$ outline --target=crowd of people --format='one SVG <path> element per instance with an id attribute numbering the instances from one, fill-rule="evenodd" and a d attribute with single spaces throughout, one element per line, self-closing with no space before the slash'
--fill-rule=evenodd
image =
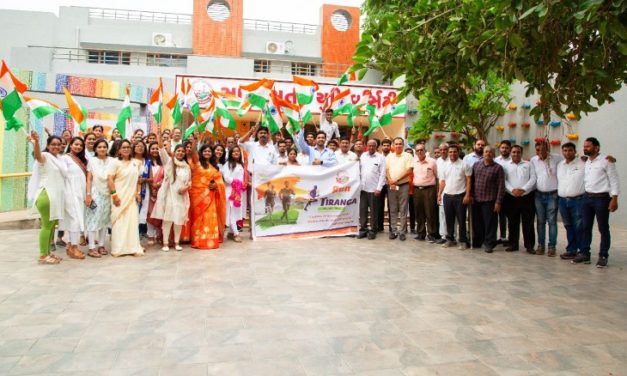
<path id="1" fill-rule="evenodd" d="M 69 258 L 133 255 L 142 256 L 146 246 L 162 245 L 162 251 L 183 250 L 181 244 L 187 242 L 196 249 L 216 249 L 227 239 L 239 243 L 249 204 L 251 179 L 256 165 L 265 164 L 289 166 L 314 165 L 326 168 L 357 161 L 360 166 L 360 199 L 358 239 L 373 239 L 384 230 L 384 218 L 387 207 L 389 239 L 405 241 L 410 232 L 418 240 L 461 249 L 480 248 L 490 254 L 500 242 L 508 252 L 518 251 L 522 226 L 523 247 L 529 254 L 557 256 L 557 213 L 559 209 L 568 241 L 560 258 L 576 263 L 590 263 L 593 224 L 596 218 L 601 239 L 597 267 L 606 267 L 610 246 L 609 214 L 618 208 L 619 182 L 614 158 L 601 154 L 598 139 L 585 139 L 582 158 L 577 156 L 575 144 L 561 144 L 561 155 L 551 154 L 548 142 L 539 142 L 535 145 L 536 155 L 529 160 L 523 159 L 523 148 L 504 140 L 496 147 L 477 139 L 471 153 L 465 155 L 460 144 L 449 142 L 434 148 L 432 158 L 423 141 L 411 148 L 403 138 L 366 139 L 356 125 L 347 136 L 341 136 L 331 112 L 326 111 L 315 132 L 306 132 L 304 126 L 293 138 L 283 131 L 273 135 L 257 124 L 241 137 L 238 133 L 228 137 L 194 134 L 184 141 L 179 128 L 146 134 L 138 129 L 126 140 L 114 129 L 109 139 L 104 137 L 104 127 L 97 125 L 81 137 L 75 137 L 67 130 L 60 136 L 49 135 L 42 152 L 37 132 L 30 133 L 35 162 L 28 195 L 41 215 L 41 229 L 39 237 L 40 264 L 58 264 L 63 259 L 53 252 L 56 246 L 66 246 Z M 111 236 L 110 251 L 104 246 L 108 232 Z M 86 255 L 79 247 L 87 246 Z"/>

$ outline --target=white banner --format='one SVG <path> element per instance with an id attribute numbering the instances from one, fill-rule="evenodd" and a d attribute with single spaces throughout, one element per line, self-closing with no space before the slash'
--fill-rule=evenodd
<path id="1" fill-rule="evenodd" d="M 313 238 L 329 236 L 357 235 L 359 210 L 360 176 L 358 162 L 351 162 L 330 168 L 319 166 L 296 166 L 256 165 L 253 177 L 251 219 L 254 239 L 267 237 L 278 238 Z"/>

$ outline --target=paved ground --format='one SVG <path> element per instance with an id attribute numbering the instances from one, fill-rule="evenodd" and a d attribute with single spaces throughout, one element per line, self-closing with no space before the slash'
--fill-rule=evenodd
<path id="1" fill-rule="evenodd" d="M 447 250 L 418 241 L 358 240 L 348 238 L 301 241 L 229 243 L 218 251 L 150 252 L 142 258 L 67 260 L 57 267 L 36 265 L 36 230 L 0 231 L 0 342 L 0 375 L 42 374 L 115 375 L 482 375 L 619 375 L 627 373 L 627 231 L 614 231 L 614 249 L 608 269 L 598 270 L 592 265 L 572 265 L 559 259 L 517 253 Z"/>

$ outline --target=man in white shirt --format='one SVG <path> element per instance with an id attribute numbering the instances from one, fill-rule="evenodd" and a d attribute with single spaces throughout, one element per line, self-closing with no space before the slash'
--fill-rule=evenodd
<path id="1" fill-rule="evenodd" d="M 482 239 L 479 235 L 482 231 L 481 223 L 482 219 L 480 213 L 480 206 L 473 202 L 470 206 L 471 210 L 470 213 L 471 217 L 472 231 L 473 235 L 471 238 L 473 242 L 472 246 L 475 248 L 479 248 L 483 245 L 478 241 Z M 483 149 L 487 143 L 483 140 L 477 139 L 473 147 L 473 152 L 468 154 L 464 156 L 463 160 L 468 166 L 472 168 L 475 164 L 483 159 Z M 478 236 L 473 236 L 476 234 Z"/>
<path id="2" fill-rule="evenodd" d="M 571 260 L 575 258 L 580 249 L 581 240 L 583 229 L 583 224 L 581 208 L 585 191 L 584 182 L 585 162 L 576 156 L 576 147 L 573 143 L 569 142 L 561 145 L 562 155 L 565 158 L 557 166 L 559 209 L 563 224 L 566 231 L 567 241 L 566 252 L 560 254 L 560 259 Z"/>
<path id="3" fill-rule="evenodd" d="M 387 201 L 388 211 L 389 216 L 389 207 L 388 186 L 387 181 L 381 192 L 381 196 L 377 203 L 378 205 L 376 212 L 377 214 L 377 227 L 376 232 L 383 232 L 384 228 L 384 222 L 386 201 Z M 381 148 L 381 153 L 385 159 L 390 152 L 392 141 L 387 138 L 379 142 L 377 139 L 377 143 L 379 143 Z M 388 226 L 389 231 L 391 231 L 391 226 L 389 221 Z"/>
<path id="4" fill-rule="evenodd" d="M 396 137 L 393 141 L 393 151 L 385 158 L 386 162 L 386 180 L 388 184 L 388 194 L 390 218 L 389 217 L 391 230 L 388 238 L 393 241 L 398 236 L 401 241 L 406 241 L 407 222 L 409 187 L 410 174 L 413 168 L 413 157 L 404 151 L 404 139 L 400 137 Z M 397 225 L 397 220 L 400 215 L 400 229 Z"/>
<path id="5" fill-rule="evenodd" d="M 436 240 L 436 244 L 442 244 L 446 243 L 447 229 L 444 207 L 442 203 L 442 197 L 439 197 L 438 204 L 438 211 L 439 231 L 440 239 Z M 440 156 L 436 160 L 438 175 L 443 171 L 446 163 L 448 163 L 448 153 L 449 143 L 442 143 L 439 147 Z"/>
<path id="6" fill-rule="evenodd" d="M 363 238 L 367 236 L 370 240 L 375 239 L 376 235 L 376 221 L 377 217 L 376 212 L 378 206 L 376 201 L 380 199 L 381 195 L 381 191 L 385 183 L 385 159 L 381 154 L 377 153 L 377 146 L 378 144 L 376 140 L 369 140 L 367 144 L 367 152 L 362 154 L 360 158 L 361 183 L 360 202 L 360 228 L 357 238 Z M 368 226 L 368 214 L 370 211 L 370 226 Z"/>
<path id="7" fill-rule="evenodd" d="M 549 153 L 549 145 L 546 141 L 542 141 L 535 144 L 536 155 L 530 161 L 535 171 L 537 179 L 536 186 L 535 201 L 537 225 L 536 229 L 537 233 L 538 246 L 536 250 L 536 255 L 543 255 L 545 252 L 546 238 L 546 228 L 548 223 L 549 234 L 547 255 L 554 258 L 556 254 L 558 197 L 557 192 L 558 185 L 557 178 L 557 164 L 563 160 L 562 156 Z"/>
<path id="8" fill-rule="evenodd" d="M 473 152 L 466 155 L 462 160 L 472 168 L 476 162 L 480 161 L 483 157 L 483 148 L 484 148 L 486 144 L 484 140 L 478 139 L 475 143 L 473 148 Z"/>
<path id="9" fill-rule="evenodd" d="M 459 159 L 459 155 L 460 149 L 458 145 L 450 145 L 448 149 L 449 162 L 445 164 L 442 171 L 439 171 L 439 182 L 438 203 L 443 203 L 447 228 L 447 242 L 442 245 L 446 248 L 457 245 L 455 238 L 455 220 L 459 226 L 459 248 L 463 250 L 469 248 L 466 226 L 466 218 L 467 206 L 471 201 L 471 184 L 472 168 L 466 163 Z"/>
<path id="10" fill-rule="evenodd" d="M 177 128 L 174 128 L 172 131 L 172 138 L 170 143 L 171 145 L 171 150 L 174 151 L 175 147 L 182 143 L 181 129 Z"/>
<path id="11" fill-rule="evenodd" d="M 269 143 L 269 136 L 268 129 L 264 127 L 260 127 L 258 123 L 247 132 L 247 133 L 238 140 L 238 144 L 245 149 L 249 156 L 249 163 L 248 168 L 249 172 L 254 173 L 254 165 L 273 165 L 277 164 L 277 154 L 276 149 L 273 145 Z M 249 141 L 250 137 L 255 134 L 258 141 Z"/>
<path id="12" fill-rule="evenodd" d="M 502 140 L 499 146 L 499 153 L 500 155 L 495 158 L 495 162 L 503 167 L 505 163 L 509 163 L 511 160 L 511 151 L 512 145 L 509 140 Z M 507 235 L 507 217 L 506 213 L 503 209 L 498 215 L 500 235 L 499 239 L 497 240 L 497 244 L 506 244 L 508 240 Z"/>
<path id="13" fill-rule="evenodd" d="M 285 140 L 279 140 L 277 143 L 277 164 L 282 165 L 287 165 L 288 155 L 287 151 L 286 142 Z"/>
<path id="14" fill-rule="evenodd" d="M 339 149 L 335 151 L 336 159 L 338 160 L 338 164 L 341 164 L 349 162 L 357 161 L 358 159 L 357 155 L 354 152 L 350 151 L 350 140 L 346 137 L 341 137 L 339 145 Z"/>
<path id="15" fill-rule="evenodd" d="M 506 249 L 507 252 L 519 251 L 520 227 L 522 222 L 523 238 L 523 243 L 527 252 L 531 254 L 535 254 L 534 246 L 535 240 L 533 221 L 535 213 L 534 192 L 536 181 L 536 176 L 535 171 L 529 162 L 523 160 L 522 155 L 523 151 L 521 145 L 515 145 L 511 147 L 511 157 L 509 162 L 501 162 L 505 173 L 505 184 L 506 192 L 503 208 L 507 215 L 509 231 L 508 245 Z"/>
<path id="16" fill-rule="evenodd" d="M 585 193 L 582 205 L 583 233 L 580 251 L 572 261 L 574 263 L 589 263 L 592 238 L 592 232 L 595 216 L 597 221 L 598 229 L 601 236 L 597 268 L 606 268 L 609 256 L 610 242 L 609 213 L 617 210 L 620 191 L 619 179 L 615 163 L 608 160 L 605 155 L 600 154 L 600 143 L 596 138 L 591 137 L 584 140 L 584 153 L 588 158 L 585 163 L 584 182 Z"/>
<path id="17" fill-rule="evenodd" d="M 332 121 L 333 113 L 333 109 L 326 109 L 323 116 L 321 113 L 320 122 L 320 130 L 326 134 L 326 138 L 327 142 L 335 138 L 339 139 L 340 137 L 339 128 L 336 122 Z"/>

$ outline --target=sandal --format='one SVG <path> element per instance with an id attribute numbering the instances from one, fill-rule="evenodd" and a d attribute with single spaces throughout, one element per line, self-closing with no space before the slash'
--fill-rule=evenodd
<path id="1" fill-rule="evenodd" d="M 101 257 L 100 253 L 95 250 L 96 249 L 92 249 L 88 251 L 88 256 L 95 258 L 101 258 Z"/>
<path id="2" fill-rule="evenodd" d="M 85 258 L 85 254 L 76 247 L 77 248 L 71 247 L 73 248 L 69 248 L 66 252 L 69 257 L 75 259 L 81 259 L 81 260 Z"/>
<path id="3" fill-rule="evenodd" d="M 38 262 L 40 264 L 44 264 L 51 265 L 58 264 L 62 261 L 57 258 L 53 257 L 50 255 L 47 256 L 43 258 L 39 257 Z"/>
<path id="4" fill-rule="evenodd" d="M 150 238 L 149 236 L 147 243 L 148 246 L 152 246 L 155 245 L 155 238 Z"/>
<path id="5" fill-rule="evenodd" d="M 83 235 L 81 235 L 80 240 L 80 241 L 79 245 L 82 246 L 86 246 L 87 244 L 87 238 Z"/>
<path id="6" fill-rule="evenodd" d="M 64 260 L 63 259 L 62 257 L 58 256 L 52 252 L 51 253 L 50 251 L 49 256 L 56 259 L 60 261 Z"/>
<path id="7" fill-rule="evenodd" d="M 98 249 L 98 253 L 103 256 L 107 255 L 108 253 L 108 251 L 104 248 L 106 247 L 99 247 Z"/>
<path id="8" fill-rule="evenodd" d="M 233 237 L 233 241 L 239 243 L 243 242 L 242 241 L 241 237 L 238 235 L 234 235 Z"/>

